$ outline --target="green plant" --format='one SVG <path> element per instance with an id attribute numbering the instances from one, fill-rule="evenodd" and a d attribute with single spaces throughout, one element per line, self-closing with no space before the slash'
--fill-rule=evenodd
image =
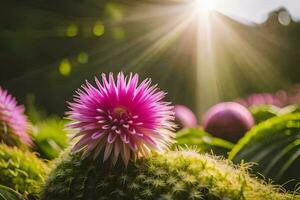
<path id="1" fill-rule="evenodd" d="M 281 109 L 280 110 L 278 114 L 279 116 L 293 113 L 299 113 L 300 111 L 300 105 L 294 104 L 290 105 L 289 105 L 285 107 L 284 107 Z"/>
<path id="2" fill-rule="evenodd" d="M 51 117 L 36 123 L 35 128 L 32 134 L 33 140 L 35 144 L 34 146 L 34 150 L 38 152 L 42 158 L 49 159 L 51 159 L 57 158 L 61 151 L 67 147 L 68 143 L 67 132 L 65 129 L 65 121 L 57 117 Z"/>
<path id="3" fill-rule="evenodd" d="M 25 198 L 20 194 L 16 191 L 12 189 L 2 185 L 0 185 L 0 200 L 25 200 Z"/>
<path id="4" fill-rule="evenodd" d="M 277 116 L 279 111 L 281 109 L 273 105 L 254 105 L 249 108 L 249 110 L 253 116 L 255 120 L 256 124 L 258 124 L 270 118 Z"/>
<path id="5" fill-rule="evenodd" d="M 43 184 L 45 177 L 49 170 L 48 166 L 31 152 L 23 151 L 15 147 L 9 147 L 3 144 L 0 144 L 0 184 L 4 185 L 13 189 L 20 193 L 29 199 L 37 199 L 41 185 Z"/>
<path id="6" fill-rule="evenodd" d="M 186 145 L 190 147 L 197 147 L 197 149 L 201 152 L 207 152 L 212 153 L 218 155 L 222 155 L 227 156 L 227 153 L 232 149 L 233 145 L 233 144 L 228 141 L 224 140 L 223 139 L 214 137 L 210 134 L 204 131 L 203 129 L 199 128 L 191 128 L 189 129 L 184 129 L 176 133 L 176 140 L 177 142 L 175 146 L 184 146 Z"/>
<path id="7" fill-rule="evenodd" d="M 258 163 L 258 164 L 254 166 L 254 170 L 269 178 L 273 179 L 277 183 L 282 184 L 289 189 L 293 189 L 300 180 L 299 167 L 300 169 L 300 114 L 290 114 L 270 119 L 260 124 L 249 131 L 246 135 L 232 150 L 229 155 L 229 159 L 233 160 L 236 164 L 242 161 Z"/>
<path id="8" fill-rule="evenodd" d="M 95 160 L 89 157 L 82 159 L 80 153 L 74 154 L 70 154 L 66 153 L 57 164 L 56 168 L 51 173 L 43 189 L 40 200 L 116 200 L 120 199 L 125 200 L 152 199 L 150 200 L 163 199 L 171 199 L 175 200 L 194 199 L 212 200 L 225 199 L 271 200 L 284 199 L 293 199 L 293 196 L 279 192 L 279 188 L 275 188 L 260 181 L 250 177 L 245 166 L 238 168 L 232 165 L 231 162 L 207 155 L 203 155 L 199 154 L 194 151 L 181 151 L 177 150 L 160 154 L 152 154 L 152 156 L 138 160 L 135 162 L 130 162 L 126 169 L 119 163 L 113 167 L 107 162 L 103 163 L 103 159 L 99 158 Z"/>

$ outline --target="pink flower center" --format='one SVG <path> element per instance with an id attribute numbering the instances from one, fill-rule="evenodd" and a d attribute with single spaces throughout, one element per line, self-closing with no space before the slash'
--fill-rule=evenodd
<path id="1" fill-rule="evenodd" d="M 114 113 L 122 115 L 123 113 L 127 112 L 127 109 L 123 106 L 116 106 L 118 107 L 114 108 Z"/>
<path id="2" fill-rule="evenodd" d="M 143 134 L 142 133 L 138 131 L 138 127 L 142 125 L 143 125 L 143 123 L 139 121 L 139 116 L 137 115 L 132 115 L 126 108 L 122 106 L 119 106 L 115 108 L 114 107 L 113 112 L 109 111 L 106 112 L 99 109 L 97 110 L 101 113 L 98 117 L 99 121 L 97 122 L 101 125 L 101 129 L 108 134 L 107 142 L 112 143 L 119 137 L 123 142 L 128 144 L 130 141 L 130 137 L 134 135 L 139 136 L 143 136 Z"/>

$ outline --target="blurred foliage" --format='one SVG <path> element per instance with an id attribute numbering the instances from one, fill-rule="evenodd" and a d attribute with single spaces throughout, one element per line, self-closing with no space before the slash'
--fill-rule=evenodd
<path id="1" fill-rule="evenodd" d="M 281 109 L 273 105 L 255 105 L 250 107 L 249 106 L 249 110 L 253 116 L 255 120 L 255 123 L 258 124 L 270 118 L 277 116 L 280 110 Z"/>
<path id="2" fill-rule="evenodd" d="M 47 112 L 42 108 L 36 106 L 36 98 L 34 94 L 27 94 L 26 97 L 26 103 L 25 105 L 26 109 L 26 113 L 28 117 L 29 120 L 34 124 L 46 119 L 48 116 Z"/>
<path id="3" fill-rule="evenodd" d="M 273 117 L 287 115 L 287 114 L 296 113 L 300 112 L 300 105 L 292 104 L 294 105 L 289 105 L 282 108 L 272 105 L 256 105 L 249 107 L 249 110 L 253 116 L 255 120 L 256 124 L 258 124 L 264 121 Z"/>
<path id="4" fill-rule="evenodd" d="M 59 156 L 60 152 L 66 148 L 68 144 L 68 132 L 65 127 L 67 120 L 62 119 L 55 115 L 49 115 L 42 109 L 36 107 L 35 102 L 35 96 L 31 94 L 27 96 L 26 110 L 29 118 L 33 123 L 32 139 L 34 143 L 33 150 L 37 152 L 42 158 L 52 160 Z"/>
<path id="5" fill-rule="evenodd" d="M 0 144 L 0 184 L 11 188 L 22 194 L 30 200 L 34 200 L 38 199 L 38 197 L 41 185 L 45 182 L 45 178 L 49 171 L 49 166 L 41 160 L 33 153 L 26 151 L 22 151 L 15 147 L 9 147 L 3 144 Z"/>
<path id="6" fill-rule="evenodd" d="M 25 200 L 25 198 L 20 194 L 14 190 L 5 186 L 1 185 L 0 186 L 0 200 Z"/>
<path id="7" fill-rule="evenodd" d="M 279 115 L 281 116 L 282 115 L 294 113 L 299 113 L 300 111 L 300 105 L 296 105 L 296 104 L 294 105 L 289 105 L 281 109 L 280 110 L 278 114 Z"/>
<path id="8" fill-rule="evenodd" d="M 20 194 L 14 190 L 5 186 L 1 185 L 0 186 L 0 200 L 25 200 L 25 198 Z"/>
<path id="9" fill-rule="evenodd" d="M 227 158 L 227 153 L 232 149 L 233 145 L 233 144 L 228 141 L 224 140 L 223 139 L 214 137 L 200 128 L 191 128 L 189 129 L 183 129 L 180 131 L 176 133 L 176 138 L 177 144 L 176 142 L 175 146 L 185 146 L 194 147 L 201 152 L 205 152 L 212 153 L 216 155 L 222 155 Z"/>
<path id="10" fill-rule="evenodd" d="M 39 153 L 39 155 L 43 158 L 52 160 L 59 156 L 60 152 L 66 148 L 68 144 L 68 141 L 67 132 L 65 129 L 65 125 L 66 121 L 61 119 L 57 117 L 52 117 L 45 120 L 39 122 L 34 125 L 34 130 L 32 134 L 33 139 L 34 143 L 34 150 Z"/>
<path id="11" fill-rule="evenodd" d="M 252 162 L 258 164 L 253 166 L 254 171 L 261 174 L 267 178 L 271 178 L 276 184 L 281 184 L 288 189 L 293 190 L 300 182 L 300 174 L 298 173 L 300 165 L 300 113 L 296 114 L 291 114 L 273 118 L 261 123 L 249 131 L 238 143 L 232 150 L 229 155 L 229 159 L 236 163 L 244 162 Z"/>

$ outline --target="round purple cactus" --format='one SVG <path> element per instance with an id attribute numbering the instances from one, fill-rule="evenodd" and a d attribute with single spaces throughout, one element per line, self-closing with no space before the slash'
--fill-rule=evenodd
<path id="1" fill-rule="evenodd" d="M 9 145 L 16 145 L 20 143 L 29 146 L 33 143 L 32 142 L 31 138 L 27 133 L 30 127 L 30 125 L 27 120 L 27 118 L 24 114 L 24 108 L 23 106 L 17 105 L 17 100 L 13 97 L 5 90 L 0 86 L 0 141 L 5 143 Z"/>
<path id="2" fill-rule="evenodd" d="M 223 102 L 225 103 L 220 103 L 210 108 L 203 118 L 202 123 L 204 130 L 214 135 L 214 136 L 222 138 L 233 142 L 237 142 L 254 124 L 254 120 L 250 112 L 245 107 L 238 103 L 232 102 Z"/>
<path id="3" fill-rule="evenodd" d="M 196 127 L 197 125 L 197 119 L 194 113 L 187 107 L 183 105 L 175 105 L 174 109 L 175 115 L 175 120 L 179 127 L 180 128 L 189 128 Z"/>

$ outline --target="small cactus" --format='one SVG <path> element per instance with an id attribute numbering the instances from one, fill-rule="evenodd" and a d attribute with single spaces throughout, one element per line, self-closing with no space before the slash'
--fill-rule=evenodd
<path id="1" fill-rule="evenodd" d="M 30 200 L 34 200 L 38 198 L 40 188 L 44 181 L 46 175 L 49 169 L 45 163 L 37 158 L 33 153 L 27 152 L 22 151 L 15 147 L 10 147 L 4 144 L 0 144 L 0 184 L 11 188 L 23 195 Z"/>
<path id="2" fill-rule="evenodd" d="M 273 187 L 255 179 L 250 177 L 245 167 L 238 168 L 232 165 L 229 161 L 221 160 L 208 155 L 202 155 L 192 151 L 177 150 L 164 153 L 164 154 L 153 153 L 152 156 L 140 159 L 135 162 L 131 161 L 126 169 L 118 162 L 114 167 L 108 162 L 103 163 L 103 159 L 99 158 L 95 160 L 89 157 L 82 159 L 81 153 L 64 154 L 51 174 L 42 191 L 41 200 L 116 200 L 120 199 L 125 200 L 144 200 L 149 199 L 153 200 L 160 199 L 165 200 L 170 199 L 174 200 L 197 199 L 213 200 L 218 199 L 238 199 L 261 200 L 293 199 L 287 194 L 281 193 Z"/>

